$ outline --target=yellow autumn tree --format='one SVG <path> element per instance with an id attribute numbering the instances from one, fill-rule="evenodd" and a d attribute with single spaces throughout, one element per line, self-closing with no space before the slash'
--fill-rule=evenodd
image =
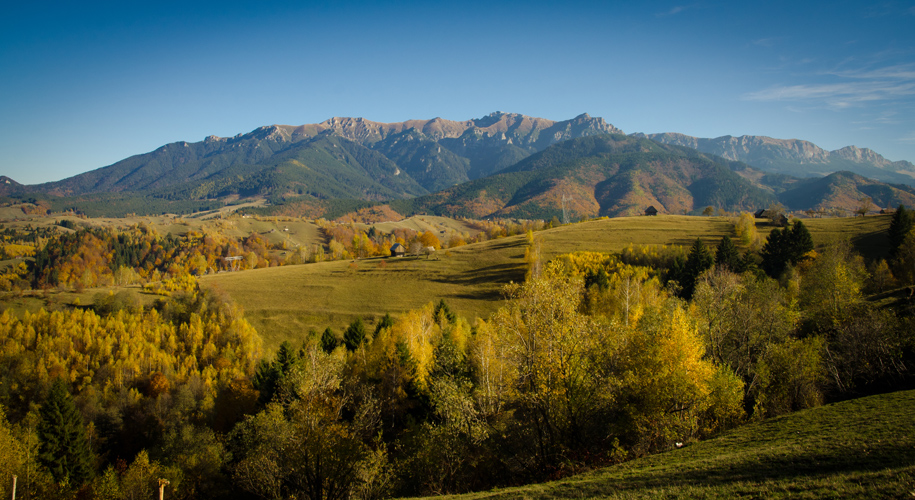
<path id="1" fill-rule="evenodd" d="M 531 456 L 542 464 L 555 463 L 567 448 L 583 446 L 591 419 L 601 408 L 600 378 L 595 376 L 593 359 L 601 350 L 597 329 L 591 319 L 579 312 L 583 283 L 581 279 L 568 276 L 561 264 L 548 265 L 539 278 L 535 278 L 522 285 L 510 285 L 505 289 L 510 301 L 491 318 L 494 339 L 491 344 L 486 340 L 477 346 L 497 358 L 488 363 L 499 366 L 508 380 L 509 398 L 519 425 L 518 432 L 529 439 Z M 490 389 L 497 380 L 490 371 Z M 488 362 L 484 359 L 477 359 L 478 366 Z"/>
<path id="2" fill-rule="evenodd" d="M 746 247 L 751 247 L 755 246 L 758 240 L 755 217 L 751 214 L 747 212 L 742 212 L 735 223 L 735 233 L 740 244 Z"/>
<path id="3" fill-rule="evenodd" d="M 434 316 L 434 306 L 430 303 L 419 310 L 412 310 L 401 316 L 396 320 L 391 333 L 393 341 L 404 343 L 411 357 L 415 371 L 414 380 L 418 388 L 425 388 L 428 382 L 428 377 L 434 363 L 434 351 L 441 338 L 441 329 Z"/>

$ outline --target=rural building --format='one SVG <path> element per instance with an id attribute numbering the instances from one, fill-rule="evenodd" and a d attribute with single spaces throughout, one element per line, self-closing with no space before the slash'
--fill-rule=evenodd
<path id="1" fill-rule="evenodd" d="M 644 215 L 649 216 L 655 216 L 658 214 L 658 210 L 653 206 L 650 206 L 644 210 Z"/>
<path id="2" fill-rule="evenodd" d="M 754 213 L 754 217 L 757 218 L 768 218 L 767 211 L 766 209 L 759 209 Z"/>
<path id="3" fill-rule="evenodd" d="M 406 251 L 405 247 L 399 243 L 395 243 L 390 249 L 391 256 L 396 257 L 401 257 L 405 255 Z"/>

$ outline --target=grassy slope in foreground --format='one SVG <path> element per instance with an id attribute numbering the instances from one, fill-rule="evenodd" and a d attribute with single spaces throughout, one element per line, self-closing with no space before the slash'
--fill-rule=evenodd
<path id="1" fill-rule="evenodd" d="M 558 481 L 457 496 L 451 498 L 518 498 L 531 499 L 554 498 L 782 498 L 915 498 L 915 391 L 902 391 L 843 402 L 799 412 L 736 429 L 717 438 L 679 449 Z"/>
<path id="2" fill-rule="evenodd" d="M 319 332 L 329 326 L 339 333 L 356 317 L 364 318 L 373 330 L 375 321 L 386 313 L 396 315 L 444 299 L 458 313 L 472 321 L 476 317 L 487 318 L 502 305 L 501 289 L 505 283 L 524 280 L 526 237 L 514 236 L 437 252 L 432 258 L 418 257 L 370 259 L 290 266 L 205 276 L 200 279 L 201 287 L 222 289 L 244 308 L 247 318 L 264 338 L 268 351 L 275 350 L 284 339 L 299 344 L 311 328 Z M 725 234 L 733 236 L 733 220 L 725 217 L 668 216 L 627 217 L 598 220 L 564 226 L 536 233 L 541 242 L 543 259 L 547 261 L 561 254 L 578 251 L 618 252 L 631 244 L 691 245 L 698 236 L 713 248 Z M 836 239 L 850 238 L 857 250 L 870 257 L 877 256 L 887 245 L 885 233 L 890 217 L 878 217 L 805 220 L 817 245 Z M 767 221 L 757 223 L 762 236 L 772 229 Z"/>

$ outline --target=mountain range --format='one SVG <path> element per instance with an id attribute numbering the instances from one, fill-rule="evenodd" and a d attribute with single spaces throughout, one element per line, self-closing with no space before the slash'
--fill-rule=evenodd
<path id="1" fill-rule="evenodd" d="M 745 136 L 737 137 L 727 136 L 711 139 L 698 138 L 676 133 L 633 134 L 663 143 L 688 147 L 703 152 L 746 163 L 764 171 L 802 177 L 813 177 L 824 176 L 837 171 L 851 171 L 861 175 L 885 182 L 915 185 L 915 165 L 907 161 L 890 161 L 870 149 L 849 146 L 833 151 L 827 151 L 807 141 L 794 139 L 786 140 L 762 136 Z"/>
<path id="2" fill-rule="evenodd" d="M 362 205 L 387 203 L 404 213 L 430 212 L 479 217 L 492 216 L 549 217 L 563 204 L 579 216 L 634 214 L 651 204 L 668 213 L 694 212 L 710 205 L 731 210 L 757 208 L 778 201 L 793 209 L 840 207 L 848 209 L 863 196 L 870 196 L 878 207 L 915 203 L 915 166 L 908 162 L 890 162 L 871 150 L 849 147 L 829 153 L 806 141 L 749 136 L 701 139 L 678 134 L 626 134 L 604 120 L 585 114 L 560 122 L 516 114 L 496 112 L 479 119 L 458 122 L 439 118 L 383 124 L 359 118 L 333 118 L 321 123 L 299 126 L 271 125 L 229 138 L 211 136 L 197 143 L 178 142 L 60 181 L 25 187 L 6 177 L 0 178 L 0 195 L 10 197 L 47 196 L 61 206 L 116 212 L 112 199 L 129 200 L 130 211 L 158 212 L 178 203 L 191 210 L 233 200 L 256 197 L 268 199 L 272 205 L 309 206 L 309 213 L 329 213 L 332 200 L 362 200 Z"/>

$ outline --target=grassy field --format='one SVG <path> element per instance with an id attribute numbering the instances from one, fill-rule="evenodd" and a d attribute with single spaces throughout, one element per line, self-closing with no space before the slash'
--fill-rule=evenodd
<path id="1" fill-rule="evenodd" d="M 524 236 L 514 236 L 438 252 L 432 257 L 411 257 L 329 262 L 219 274 L 201 278 L 201 286 L 223 290 L 243 306 L 248 318 L 264 338 L 268 350 L 273 350 L 284 340 L 300 341 L 311 328 L 320 331 L 329 326 L 339 332 L 358 316 L 371 324 L 386 313 L 394 315 L 444 299 L 460 314 L 471 320 L 477 317 L 486 318 L 501 305 L 501 288 L 509 281 L 523 281 L 525 272 L 524 254 L 527 243 Z M 548 260 L 560 254 L 577 251 L 618 252 L 631 244 L 690 245 L 697 237 L 714 246 L 725 235 L 733 235 L 733 222 L 724 217 L 660 216 L 604 219 L 564 226 L 536 233 L 541 242 L 543 258 Z M 841 238 L 849 238 L 858 250 L 873 258 L 883 249 L 890 217 L 869 217 L 865 219 L 811 219 L 805 221 L 817 244 Z M 761 223 L 758 230 L 764 235 L 771 227 Z"/>
<path id="2" fill-rule="evenodd" d="M 523 235 L 484 242 L 441 251 L 430 257 L 381 258 L 280 267 L 206 276 L 200 279 L 202 287 L 224 290 L 244 308 L 248 318 L 264 338 L 269 352 L 286 339 L 298 342 L 312 329 L 320 331 L 329 326 L 339 331 L 359 316 L 371 325 L 387 312 L 395 315 L 443 299 L 468 320 L 488 317 L 501 305 L 503 285 L 524 279 L 526 239 Z M 733 218 L 666 215 L 654 217 L 626 217 L 597 220 L 563 226 L 536 233 L 544 260 L 573 251 L 618 252 L 631 245 L 691 245 L 697 236 L 713 247 L 725 235 L 733 235 Z M 236 238 L 258 233 L 271 243 L 286 242 L 289 248 L 321 242 L 321 236 L 315 223 L 296 219 L 234 217 L 227 219 L 208 219 L 204 217 L 177 218 L 172 216 L 82 219 L 76 217 L 31 217 L 6 207 L 5 227 L 49 225 L 66 218 L 78 223 L 106 227 L 123 227 L 143 223 L 162 233 L 183 234 L 191 230 L 216 231 Z M 867 258 L 885 257 L 889 217 L 804 219 L 817 245 L 846 238 Z M 91 304 L 96 293 L 108 293 L 112 289 L 88 289 L 81 292 L 61 291 L 3 294 L 0 302 L 16 310 L 63 307 L 78 300 L 80 304 Z M 418 216 L 395 222 L 374 224 L 378 230 L 388 232 L 397 227 L 434 232 L 446 239 L 451 232 L 474 234 L 476 230 L 465 222 L 434 216 Z M 772 226 L 761 219 L 757 224 L 761 243 Z M 157 297 L 141 294 L 141 302 L 150 303 Z M 362 230 L 368 225 L 356 224 Z"/>
<path id="3" fill-rule="evenodd" d="M 664 453 L 553 482 L 443 498 L 480 499 L 517 499 L 609 498 L 613 499 L 666 498 L 915 498 L 915 391 L 902 391 L 828 405 L 741 427 L 716 438 Z"/>

